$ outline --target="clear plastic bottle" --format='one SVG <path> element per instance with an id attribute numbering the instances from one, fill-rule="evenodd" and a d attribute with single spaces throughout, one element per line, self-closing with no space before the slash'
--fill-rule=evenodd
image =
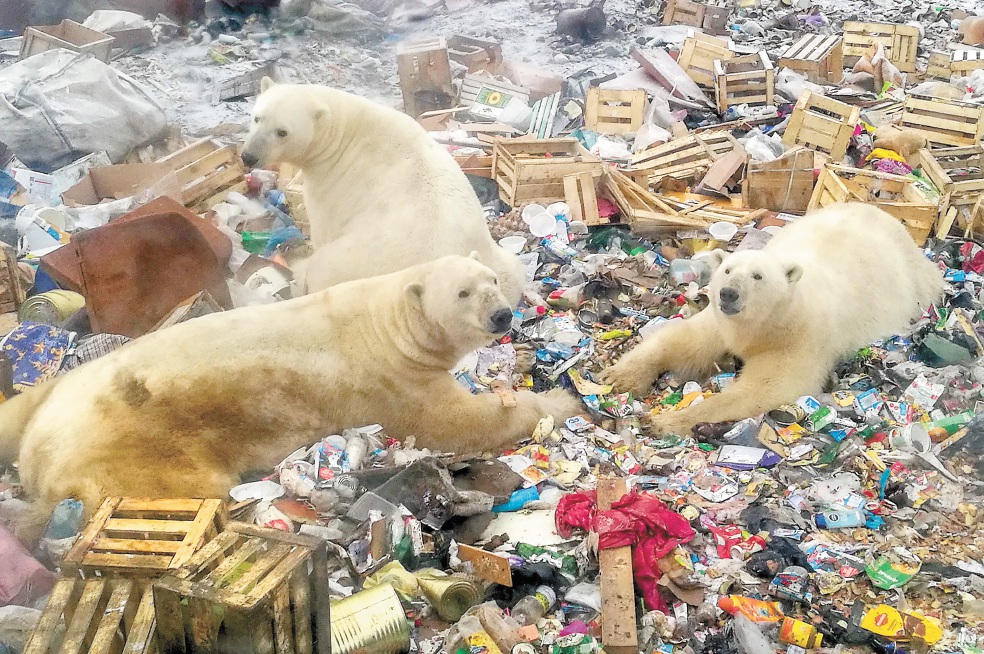
<path id="1" fill-rule="evenodd" d="M 542 585 L 537 588 L 535 593 L 521 599 L 512 609 L 511 616 L 522 626 L 534 624 L 551 609 L 556 601 L 556 592 L 548 586 Z"/>

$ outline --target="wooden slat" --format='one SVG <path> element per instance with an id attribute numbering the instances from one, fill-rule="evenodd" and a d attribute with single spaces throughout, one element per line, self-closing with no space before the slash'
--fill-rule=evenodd
<path id="1" fill-rule="evenodd" d="M 110 584 L 111 594 L 89 649 L 94 654 L 101 654 L 110 652 L 115 640 L 122 621 L 124 610 L 129 602 L 134 585 L 133 581 L 128 579 L 114 579 Z"/>
<path id="2" fill-rule="evenodd" d="M 200 574 L 204 572 L 206 567 L 222 552 L 235 545 L 240 537 L 238 533 L 226 531 L 217 536 L 214 540 L 207 544 L 200 550 L 183 566 L 172 573 L 180 579 L 196 578 Z"/>
<path id="3" fill-rule="evenodd" d="M 123 533 L 153 533 L 157 534 L 162 533 L 183 535 L 187 533 L 190 523 L 185 521 L 163 520 L 152 520 L 121 518 L 110 518 L 106 523 L 103 531 Z"/>
<path id="4" fill-rule="evenodd" d="M 175 555 L 170 567 L 178 567 L 184 564 L 202 545 L 210 529 L 212 529 L 217 521 L 221 520 L 220 514 L 224 509 L 225 503 L 221 500 L 213 499 L 203 501 L 193 522 L 189 528 L 181 545 L 174 553 Z"/>
<path id="5" fill-rule="evenodd" d="M 632 573 L 632 557 L 631 546 L 599 550 L 601 592 L 602 646 L 609 654 L 636 654 L 638 650 L 634 588 Z M 599 478 L 597 484 L 598 509 L 603 511 L 610 510 L 612 503 L 621 498 L 627 491 L 624 479 Z"/>
<path id="6" fill-rule="evenodd" d="M 156 647 L 155 639 L 156 635 L 156 621 L 152 587 L 149 583 L 141 595 L 141 599 L 131 626 L 128 632 L 126 643 L 121 654 L 150 654 Z"/>
<path id="7" fill-rule="evenodd" d="M 212 587 L 223 588 L 228 584 L 229 577 L 239 566 L 258 553 L 267 545 L 261 538 L 249 538 L 246 542 L 242 543 L 202 580 Z"/>
<path id="8" fill-rule="evenodd" d="M 51 644 L 51 640 L 67 606 L 76 582 L 73 578 L 62 577 L 55 585 L 50 594 L 46 604 L 24 648 L 24 654 L 49 654 L 49 648 Z"/>
<path id="9" fill-rule="evenodd" d="M 297 654 L 294 647 L 293 624 L 290 607 L 290 596 L 288 586 L 284 581 L 272 591 L 273 625 L 277 654 Z"/>
<path id="10" fill-rule="evenodd" d="M 298 654 L 313 654 L 313 641 L 311 625 L 311 618 L 312 614 L 310 598 L 310 582 L 307 575 L 307 569 L 298 566 L 290 577 L 290 597 L 291 607 L 294 617 L 294 625 L 295 641 Z"/>
<path id="11" fill-rule="evenodd" d="M 91 543 L 99 534 L 106 521 L 110 519 L 115 509 L 123 498 L 107 498 L 83 529 L 73 546 L 63 559 L 63 564 L 76 565 L 81 562 L 82 557 Z"/>
<path id="12" fill-rule="evenodd" d="M 135 554 L 101 553 L 89 552 L 83 558 L 82 565 L 94 568 L 115 568 L 157 570 L 162 571 L 167 569 L 172 559 L 172 555 Z"/>
<path id="13" fill-rule="evenodd" d="M 228 586 L 225 590 L 232 593 L 247 593 L 268 573 L 279 565 L 292 549 L 288 543 L 276 543 L 258 557 L 247 572 L 234 582 Z"/>
<path id="14" fill-rule="evenodd" d="M 186 650 L 186 643 L 184 621 L 181 605 L 181 598 L 177 593 L 165 587 L 164 583 L 170 581 L 185 583 L 180 580 L 173 580 L 166 578 L 160 583 L 154 584 L 152 588 L 154 608 L 154 612 L 156 620 L 158 645 L 162 654 L 183 654 Z"/>
<path id="15" fill-rule="evenodd" d="M 97 552 L 140 553 L 174 554 L 183 546 L 181 541 L 148 540 L 128 539 L 117 539 L 100 536 L 95 539 L 90 548 L 90 553 Z"/>
<path id="16" fill-rule="evenodd" d="M 118 502 L 114 514 L 130 512 L 163 513 L 179 513 L 196 514 L 206 501 L 218 501 L 216 500 L 186 499 L 154 499 L 132 498 L 117 498 Z"/>
<path id="17" fill-rule="evenodd" d="M 66 629 L 64 640 L 60 654 L 80 654 L 87 643 L 94 634 L 94 619 L 105 589 L 106 582 L 102 580 L 89 580 L 84 583 L 82 593 L 72 618 Z"/>

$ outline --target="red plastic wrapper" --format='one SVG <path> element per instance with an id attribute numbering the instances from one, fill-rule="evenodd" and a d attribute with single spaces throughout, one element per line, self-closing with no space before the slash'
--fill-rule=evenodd
<path id="1" fill-rule="evenodd" d="M 555 514 L 555 524 L 559 534 L 566 538 L 577 528 L 593 531 L 599 535 L 599 549 L 608 549 L 629 545 L 633 546 L 633 573 L 636 583 L 642 591 L 647 609 L 664 611 L 668 608 L 659 596 L 657 584 L 661 574 L 657 564 L 659 560 L 679 545 L 690 541 L 696 534 L 686 519 L 668 508 L 656 497 L 645 493 L 628 493 L 612 504 L 612 510 L 597 511 L 595 491 L 583 491 L 564 496 L 558 504 Z"/>

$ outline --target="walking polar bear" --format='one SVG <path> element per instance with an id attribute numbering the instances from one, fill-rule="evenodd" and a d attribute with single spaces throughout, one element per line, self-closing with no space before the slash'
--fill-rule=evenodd
<path id="1" fill-rule="evenodd" d="M 270 468 L 295 449 L 346 428 L 379 422 L 389 435 L 402 439 L 415 434 L 418 446 L 463 452 L 501 448 L 531 434 L 538 421 L 547 414 L 561 421 L 579 412 L 580 400 L 560 388 L 543 394 L 517 392 L 518 406 L 507 408 L 495 394 L 471 395 L 448 372 L 462 356 L 508 332 L 513 314 L 497 283 L 496 274 L 474 258 L 450 256 L 391 274 L 352 282 L 289 301 L 208 315 L 146 335 L 97 360 L 0 404 L 0 461 L 19 460 L 22 482 L 42 515 L 67 496 L 81 499 L 90 515 L 105 496 L 168 497 L 224 497 L 245 471 Z"/>
<path id="2" fill-rule="evenodd" d="M 342 282 L 388 273 L 450 254 L 466 255 L 476 250 L 486 264 L 496 272 L 510 307 L 516 304 L 524 287 L 524 270 L 518 258 L 502 249 L 491 237 L 477 196 L 452 156 L 409 116 L 352 94 L 318 85 L 277 84 L 265 77 L 254 108 L 250 132 L 243 150 L 243 161 L 250 166 L 288 163 L 298 166 L 304 175 L 304 200 L 309 219 L 314 255 L 298 267 L 299 277 L 308 293 Z"/>
<path id="3" fill-rule="evenodd" d="M 940 298 L 944 285 L 941 271 L 925 257 L 898 220 L 874 206 L 846 202 L 816 211 L 783 228 L 761 251 L 743 251 L 725 257 L 713 275 L 709 287 L 711 306 L 688 320 L 670 322 L 599 375 L 602 381 L 644 396 L 661 373 L 670 370 L 686 379 L 703 379 L 725 355 L 734 355 L 744 363 L 734 384 L 691 407 L 654 416 L 655 432 L 685 434 L 697 423 L 731 421 L 751 417 L 820 390 L 837 363 L 877 339 L 904 331 L 929 305 Z"/>

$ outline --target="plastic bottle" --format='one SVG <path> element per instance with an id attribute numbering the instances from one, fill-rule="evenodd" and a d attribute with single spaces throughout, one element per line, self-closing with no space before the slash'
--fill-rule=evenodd
<path id="1" fill-rule="evenodd" d="M 729 614 L 742 616 L 755 622 L 777 622 L 782 619 L 783 615 L 776 602 L 769 602 L 739 595 L 729 595 L 718 598 L 718 607 Z"/>
<path id="2" fill-rule="evenodd" d="M 493 513 L 504 512 L 518 511 L 527 503 L 539 499 L 539 494 L 535 485 L 529 488 L 521 489 L 513 492 L 505 503 L 493 506 L 491 510 Z"/>
<path id="3" fill-rule="evenodd" d="M 821 646 L 822 636 L 814 626 L 808 623 L 786 616 L 783 620 L 779 629 L 779 640 L 784 643 L 798 646 L 807 649 L 817 648 Z"/>
<path id="4" fill-rule="evenodd" d="M 348 461 L 349 470 L 361 470 L 363 461 L 368 450 L 368 445 L 365 438 L 360 434 L 356 433 L 349 438 L 345 446 L 344 451 Z"/>
<path id="5" fill-rule="evenodd" d="M 549 586 L 541 585 L 536 588 L 536 592 L 519 600 L 513 608 L 511 612 L 512 617 L 522 626 L 534 624 L 550 610 L 556 601 L 556 593 Z"/>
<path id="6" fill-rule="evenodd" d="M 53 510 L 44 538 L 50 540 L 59 540 L 72 537 L 79 533 L 84 522 L 83 517 L 83 505 L 79 500 L 66 499 L 59 502 Z"/>
<path id="7" fill-rule="evenodd" d="M 830 509 L 815 514 L 814 519 L 816 526 L 822 529 L 831 529 L 852 528 L 865 525 L 866 519 L 864 512 L 860 509 Z"/>

